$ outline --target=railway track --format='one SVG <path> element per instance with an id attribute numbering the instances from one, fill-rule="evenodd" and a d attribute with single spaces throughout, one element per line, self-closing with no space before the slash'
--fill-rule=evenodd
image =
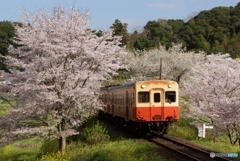
<path id="1" fill-rule="evenodd" d="M 165 148 L 167 148 L 175 153 L 178 153 L 179 158 L 176 158 L 176 160 L 181 161 L 233 161 L 235 160 L 231 158 L 215 157 L 214 158 L 212 154 L 210 158 L 210 154 L 211 153 L 204 150 L 186 144 L 172 139 L 167 137 L 164 137 L 160 138 L 147 138 L 147 140 Z"/>

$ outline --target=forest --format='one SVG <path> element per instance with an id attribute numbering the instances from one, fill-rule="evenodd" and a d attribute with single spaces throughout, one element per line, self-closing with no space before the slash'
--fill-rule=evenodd
<path id="1" fill-rule="evenodd" d="M 198 52 L 203 51 L 209 54 L 212 53 L 228 53 L 234 58 L 240 58 L 240 2 L 234 7 L 217 7 L 210 10 L 206 10 L 202 11 L 196 16 L 191 18 L 186 22 L 183 20 L 178 19 L 176 20 L 172 19 L 166 20 L 168 19 L 149 20 L 141 32 L 137 31 L 130 33 L 127 31 L 128 24 L 124 23 L 117 19 L 110 28 L 114 30 L 114 35 L 122 36 L 122 45 L 126 45 L 130 51 L 142 50 L 148 50 L 156 48 L 160 46 L 165 46 L 167 49 L 172 46 L 172 43 L 182 43 L 184 48 L 185 46 L 188 51 L 193 51 Z M 7 49 L 9 45 L 14 45 L 12 39 L 15 35 L 15 32 L 11 22 L 7 21 L 2 21 L 4 22 L 0 22 L 0 55 L 4 56 L 8 53 Z M 0 70 L 6 70 L 3 62 L 3 58 L 0 57 Z"/>
<path id="2" fill-rule="evenodd" d="M 147 50 L 158 47 L 161 45 L 165 46 L 167 48 L 171 47 L 171 43 L 182 43 L 184 48 L 185 46 L 188 51 L 194 51 L 196 52 L 203 51 L 209 54 L 212 53 L 228 53 L 234 58 L 240 58 L 240 50 L 239 46 L 240 40 L 240 2 L 234 7 L 217 7 L 207 11 L 202 11 L 196 16 L 191 18 L 186 22 L 183 20 L 177 20 L 169 19 L 171 20 L 161 19 L 148 21 L 141 33 L 135 31 L 132 33 L 127 33 L 127 24 L 122 24 L 120 20 L 116 20 L 112 27 L 114 28 L 115 34 L 123 36 L 123 43 L 127 45 L 129 49 L 134 50 Z"/>

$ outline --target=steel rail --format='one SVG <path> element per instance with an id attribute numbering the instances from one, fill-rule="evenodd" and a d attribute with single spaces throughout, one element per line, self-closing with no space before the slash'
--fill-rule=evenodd
<path id="1" fill-rule="evenodd" d="M 146 138 L 147 140 L 165 148 L 167 148 L 183 156 L 184 158 L 186 158 L 181 160 L 198 161 L 205 161 L 209 160 L 214 161 L 233 161 L 228 158 L 218 157 L 211 158 L 210 156 L 210 152 L 204 150 L 187 144 L 173 139 L 168 137 L 162 137 L 160 138 Z"/>

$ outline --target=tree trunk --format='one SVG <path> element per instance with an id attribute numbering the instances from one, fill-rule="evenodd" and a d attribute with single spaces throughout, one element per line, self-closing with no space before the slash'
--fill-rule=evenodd
<path id="1" fill-rule="evenodd" d="M 65 136 L 61 136 L 59 139 L 59 149 L 62 155 L 65 153 L 66 145 L 66 137 Z"/>
<path id="2" fill-rule="evenodd" d="M 240 138 L 238 138 L 238 139 L 239 149 L 240 147 Z"/>
<path id="3" fill-rule="evenodd" d="M 59 137 L 59 150 L 63 156 L 64 152 L 65 154 L 66 144 L 66 136 L 63 132 L 65 129 L 65 121 L 63 118 L 60 123 L 58 125 L 58 131 L 60 136 Z"/>

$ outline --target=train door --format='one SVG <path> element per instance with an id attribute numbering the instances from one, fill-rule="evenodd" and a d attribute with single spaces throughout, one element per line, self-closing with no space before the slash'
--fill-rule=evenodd
<path id="1" fill-rule="evenodd" d="M 162 120 L 163 118 L 164 112 L 163 114 L 164 110 L 164 90 L 161 88 L 155 88 L 150 90 L 150 117 L 151 121 L 153 121 Z"/>

